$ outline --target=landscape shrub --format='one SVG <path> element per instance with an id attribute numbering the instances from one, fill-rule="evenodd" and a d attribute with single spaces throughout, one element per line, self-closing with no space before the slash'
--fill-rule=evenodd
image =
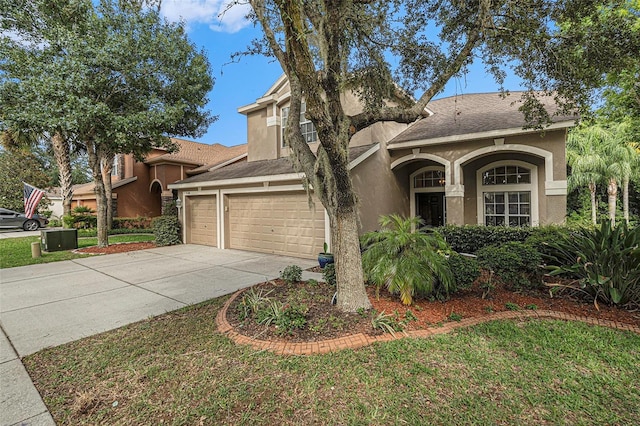
<path id="1" fill-rule="evenodd" d="M 378 293 L 382 286 L 386 286 L 390 294 L 399 294 L 403 304 L 410 305 L 415 295 L 433 296 L 441 298 L 448 297 L 454 286 L 453 277 L 447 263 L 444 253 L 449 248 L 439 234 L 419 229 L 423 222 L 420 218 L 404 218 L 398 215 L 390 215 L 380 217 L 381 230 L 374 232 L 370 232 L 362 236 L 361 246 L 366 248 L 362 256 L 365 278 L 376 286 Z"/>
<path id="2" fill-rule="evenodd" d="M 451 249 L 459 253 L 466 253 L 475 254 L 480 249 L 487 246 L 503 244 L 509 242 L 524 242 L 534 232 L 532 227 L 508 227 L 500 226 L 466 225 L 462 226 L 452 225 L 436 228 L 436 231 L 443 236 L 445 240 L 451 247 Z"/>
<path id="3" fill-rule="evenodd" d="M 96 211 L 87 206 L 80 205 L 75 207 L 72 210 L 72 214 L 78 215 L 89 214 L 94 214 L 95 212 Z"/>
<path id="4" fill-rule="evenodd" d="M 550 275 L 564 275 L 578 280 L 578 286 L 573 288 L 585 292 L 594 299 L 610 304 L 640 306 L 640 227 L 630 228 L 623 222 L 612 229 L 609 221 L 604 221 L 599 228 L 581 228 L 558 240 L 549 243 L 552 251 L 547 257 L 550 271 Z"/>
<path id="5" fill-rule="evenodd" d="M 50 219 L 48 226 L 49 228 L 59 227 L 63 226 L 63 223 L 61 219 Z"/>
<path id="6" fill-rule="evenodd" d="M 280 278 L 288 284 L 292 284 L 302 280 L 302 270 L 299 266 L 295 265 L 290 265 L 286 267 L 280 273 Z"/>
<path id="7" fill-rule="evenodd" d="M 90 214 L 73 214 L 63 216 L 63 222 L 65 227 L 68 228 L 84 229 L 97 228 L 97 216 Z"/>
<path id="8" fill-rule="evenodd" d="M 326 265 L 325 266 L 322 273 L 323 279 L 324 277 L 325 282 L 333 286 L 336 286 L 336 284 L 335 263 L 331 263 Z"/>
<path id="9" fill-rule="evenodd" d="M 545 226 L 531 228 L 531 235 L 524 242 L 534 248 L 544 257 L 552 252 L 552 250 L 549 245 L 549 242 L 557 241 L 571 234 L 573 228 L 565 226 L 551 225 Z"/>
<path id="10" fill-rule="evenodd" d="M 258 311 L 256 315 L 258 323 L 266 325 L 272 325 L 276 326 L 277 331 L 276 333 L 281 335 L 290 333 L 296 329 L 301 329 L 305 328 L 307 321 L 306 316 L 309 308 L 305 305 L 285 305 L 275 300 L 271 300 L 266 303 L 263 308 Z"/>
<path id="11" fill-rule="evenodd" d="M 161 216 L 153 219 L 152 225 L 156 243 L 157 246 L 165 246 L 181 244 L 181 227 L 178 218 L 174 216 Z"/>
<path id="12" fill-rule="evenodd" d="M 520 242 L 509 242 L 499 245 L 493 245 L 479 249 L 477 253 L 479 265 L 483 268 L 494 272 L 497 277 L 505 284 L 512 285 L 518 288 L 533 287 L 537 287 L 541 284 L 542 270 L 540 266 L 542 262 L 542 257 L 535 248 L 527 244 Z"/>
<path id="13" fill-rule="evenodd" d="M 480 267 L 478 262 L 476 259 L 463 256 L 455 252 L 451 252 L 447 260 L 448 265 L 453 275 L 455 286 L 455 290 L 453 291 L 469 288 L 480 275 Z"/>
<path id="14" fill-rule="evenodd" d="M 113 218 L 112 228 L 117 229 L 139 229 L 146 230 L 151 229 L 152 218 L 147 217 L 143 217 L 139 216 L 134 218 L 123 217 L 119 217 Z"/>
<path id="15" fill-rule="evenodd" d="M 107 230 L 108 235 L 134 234 L 143 233 L 153 233 L 152 229 L 145 230 L 137 229 L 114 229 Z M 78 229 L 78 237 L 97 237 L 97 228 L 90 228 L 88 229 Z"/>

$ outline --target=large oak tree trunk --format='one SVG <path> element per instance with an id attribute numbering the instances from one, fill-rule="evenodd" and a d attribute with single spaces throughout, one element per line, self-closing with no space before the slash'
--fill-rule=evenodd
<path id="1" fill-rule="evenodd" d="M 71 214 L 71 203 L 73 194 L 72 175 L 72 169 L 70 155 L 70 148 L 68 143 L 60 132 L 54 134 L 51 140 L 55 159 L 58 166 L 63 207 L 63 215 L 67 216 Z"/>
<path id="2" fill-rule="evenodd" d="M 358 233 L 358 216 L 355 207 L 337 214 L 332 218 L 330 213 L 330 219 L 332 231 L 332 243 L 334 254 L 338 297 L 337 306 L 342 310 L 348 312 L 354 312 L 360 309 L 370 309 L 371 305 L 364 286 L 362 263 Z"/>

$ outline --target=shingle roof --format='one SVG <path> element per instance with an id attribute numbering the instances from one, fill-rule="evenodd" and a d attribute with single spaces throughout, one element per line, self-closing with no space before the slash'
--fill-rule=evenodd
<path id="1" fill-rule="evenodd" d="M 521 95 L 525 92 L 511 92 L 505 99 L 498 93 L 467 94 L 448 97 L 430 102 L 427 107 L 433 114 L 414 123 L 403 132 L 390 141 L 390 145 L 396 143 L 420 140 L 425 140 L 508 129 L 522 129 L 526 124 L 523 113 L 517 109 L 522 105 Z M 556 114 L 559 110 L 551 96 L 540 96 L 539 99 L 549 114 L 553 122 L 561 122 L 575 120 L 576 116 L 570 115 Z"/>
<path id="2" fill-rule="evenodd" d="M 231 159 L 241 155 L 247 152 L 247 144 L 238 145 L 231 147 L 224 146 L 220 144 L 213 144 L 211 145 L 175 138 L 171 140 L 179 146 L 179 150 L 172 153 L 167 153 L 145 159 L 145 163 L 155 163 L 159 161 L 164 161 L 186 163 L 202 166 L 202 165 L 213 164 Z"/>
<path id="3" fill-rule="evenodd" d="M 250 177 L 271 176 L 285 174 L 296 173 L 291 162 L 288 157 L 284 157 L 276 159 L 234 163 L 216 170 L 196 175 L 175 183 L 179 184 L 216 181 Z M 350 159 L 353 160 L 357 158 L 373 147 L 375 144 L 350 148 L 349 153 Z"/>

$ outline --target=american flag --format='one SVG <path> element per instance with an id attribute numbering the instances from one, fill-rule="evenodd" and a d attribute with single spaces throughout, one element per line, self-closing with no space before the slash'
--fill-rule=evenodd
<path id="1" fill-rule="evenodd" d="M 32 218 L 36 208 L 39 202 L 44 195 L 44 191 L 41 190 L 23 182 L 24 187 L 23 192 L 24 192 L 24 196 L 25 216 L 30 219 Z"/>

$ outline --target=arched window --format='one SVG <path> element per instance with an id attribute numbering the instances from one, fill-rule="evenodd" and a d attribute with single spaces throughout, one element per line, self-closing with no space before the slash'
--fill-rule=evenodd
<path id="1" fill-rule="evenodd" d="M 443 188 L 445 185 L 445 174 L 444 169 L 438 169 L 436 170 L 426 170 L 418 174 L 413 177 L 413 185 L 415 189 L 426 188 Z"/>
<path id="2" fill-rule="evenodd" d="M 535 165 L 517 161 L 503 161 L 490 164 L 479 170 L 477 174 L 478 198 L 478 224 L 498 226 L 537 226 L 538 222 L 537 169 Z"/>

